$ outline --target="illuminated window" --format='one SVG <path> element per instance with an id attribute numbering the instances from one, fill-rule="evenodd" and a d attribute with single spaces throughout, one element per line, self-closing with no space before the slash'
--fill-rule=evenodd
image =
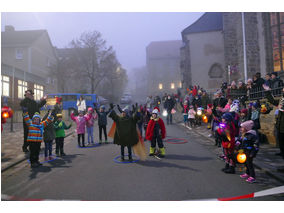
<path id="1" fill-rule="evenodd" d="M 25 91 L 27 90 L 27 82 L 26 81 L 18 80 L 18 98 L 22 99 L 23 98 L 24 98 Z"/>
<path id="2" fill-rule="evenodd" d="M 271 31 L 272 38 L 273 58 L 273 70 L 276 71 L 283 71 L 284 69 L 284 22 L 284 13 L 277 13 L 273 12 L 275 13 L 270 13 L 270 17 Z"/>
<path id="3" fill-rule="evenodd" d="M 9 96 L 9 90 L 10 78 L 7 76 L 2 75 L 1 77 L 2 85 L 2 94 L 0 95 L 5 96 Z"/>
<path id="4" fill-rule="evenodd" d="M 40 100 L 43 96 L 43 86 L 35 84 L 34 85 L 34 96 L 35 100 Z"/>
<path id="5" fill-rule="evenodd" d="M 160 90 L 163 89 L 163 86 L 160 82 L 159 87 Z"/>
<path id="6" fill-rule="evenodd" d="M 171 83 L 171 89 L 174 89 L 175 88 L 175 84 L 173 83 Z"/>

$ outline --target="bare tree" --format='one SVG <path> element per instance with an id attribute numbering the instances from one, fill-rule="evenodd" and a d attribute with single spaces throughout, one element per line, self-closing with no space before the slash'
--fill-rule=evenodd
<path id="1" fill-rule="evenodd" d="M 101 33 L 96 31 L 86 32 L 81 35 L 79 39 L 74 40 L 70 43 L 70 47 L 73 48 L 74 52 L 72 60 L 74 64 L 74 68 L 76 68 L 77 73 L 80 77 L 84 77 L 88 79 L 91 85 L 91 93 L 94 93 L 98 86 L 106 76 L 109 71 L 110 67 L 109 58 L 115 56 L 115 54 L 112 47 L 106 47 L 106 41 L 102 38 Z"/>

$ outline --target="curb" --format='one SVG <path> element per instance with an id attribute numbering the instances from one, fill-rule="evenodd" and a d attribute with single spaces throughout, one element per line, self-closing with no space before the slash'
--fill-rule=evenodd
<path id="1" fill-rule="evenodd" d="M 7 166 L 2 169 L 1 168 L 1 172 L 4 172 L 13 167 L 24 161 L 28 159 L 29 158 L 24 157 L 15 162 L 10 164 L 10 165 Z M 73 132 L 66 134 L 65 138 L 66 138 L 73 134 Z"/>
<path id="2" fill-rule="evenodd" d="M 256 168 L 261 170 L 265 172 L 266 174 L 275 179 L 281 182 L 282 183 L 284 183 L 284 179 L 281 177 L 280 177 L 269 170 L 264 168 L 258 164 L 254 162 L 255 163 L 253 163 Z M 203 137 L 210 141 L 215 142 L 213 139 L 209 138 L 204 135 L 198 132 L 200 131 L 193 129 L 191 130 Z M 179 126 L 183 126 L 183 127 L 185 126 L 181 125 Z"/>

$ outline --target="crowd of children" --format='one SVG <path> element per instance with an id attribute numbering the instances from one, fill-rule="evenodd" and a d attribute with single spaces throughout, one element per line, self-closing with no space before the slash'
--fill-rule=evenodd
<path id="1" fill-rule="evenodd" d="M 247 157 L 245 164 L 246 168 L 247 168 L 246 173 L 241 175 L 241 178 L 246 178 L 246 181 L 251 183 L 255 182 L 255 174 L 253 166 L 253 161 L 259 148 L 259 136 L 258 129 L 260 129 L 260 104 L 257 102 L 250 103 L 247 107 L 241 103 L 238 99 L 228 98 L 228 99 L 223 96 L 222 90 L 219 90 L 215 93 L 214 100 L 208 102 L 206 108 L 201 106 L 201 102 L 197 105 L 195 100 L 198 99 L 198 95 L 195 96 L 191 94 L 192 97 L 196 97 L 191 99 L 185 96 L 182 106 L 182 110 L 184 125 L 190 129 L 198 125 L 200 117 L 198 111 L 202 110 L 201 114 L 207 124 L 207 128 L 212 130 L 212 134 L 209 137 L 214 136 L 216 141 L 215 145 L 222 147 L 223 153 L 222 157 L 225 162 L 225 167 L 221 170 L 225 173 L 235 173 L 235 169 L 237 161 L 236 156 L 240 149 L 244 150 Z"/>

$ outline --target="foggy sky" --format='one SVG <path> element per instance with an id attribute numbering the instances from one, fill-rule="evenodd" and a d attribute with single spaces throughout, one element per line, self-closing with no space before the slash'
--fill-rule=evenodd
<path id="1" fill-rule="evenodd" d="M 107 46 L 112 45 L 116 52 L 118 59 L 124 68 L 129 71 L 133 68 L 145 66 L 146 60 L 146 47 L 151 41 L 170 40 L 181 40 L 181 31 L 188 26 L 195 22 L 203 13 L 192 12 L 184 13 L 179 13 L 175 12 L 171 13 L 123 13 L 122 12 L 116 13 L 90 13 L 86 12 L 80 13 L 46 13 L 1 13 L 1 31 L 4 30 L 5 25 L 13 25 L 16 30 L 28 30 L 45 29 L 48 31 L 52 44 L 59 48 L 63 48 L 67 46 L 71 40 L 77 38 L 85 31 L 89 31 L 96 30 L 102 33 L 102 37 L 107 41 Z"/>

